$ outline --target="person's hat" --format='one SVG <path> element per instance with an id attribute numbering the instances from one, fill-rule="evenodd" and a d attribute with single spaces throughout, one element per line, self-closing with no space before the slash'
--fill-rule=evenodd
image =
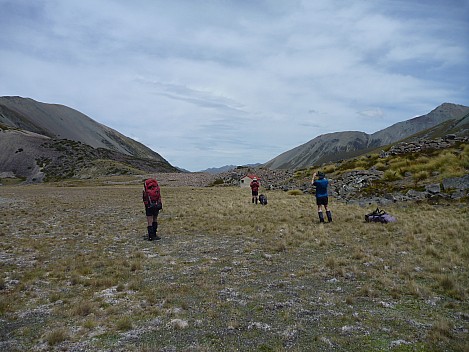
<path id="1" fill-rule="evenodd" d="M 318 172 L 318 177 L 320 178 L 324 178 L 325 177 L 325 173 L 321 171 Z"/>

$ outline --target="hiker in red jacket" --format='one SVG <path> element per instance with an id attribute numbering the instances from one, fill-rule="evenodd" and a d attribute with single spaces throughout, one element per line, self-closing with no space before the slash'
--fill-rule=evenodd
<path id="1" fill-rule="evenodd" d="M 156 240 L 162 239 L 156 234 L 158 225 L 157 219 L 159 212 L 162 208 L 162 204 L 161 197 L 160 188 L 157 181 L 154 179 L 146 179 L 144 182 L 144 186 L 142 198 L 145 206 L 145 210 L 147 221 L 148 237 L 149 241 Z"/>
<path id="2" fill-rule="evenodd" d="M 252 203 L 258 204 L 258 191 L 260 186 L 259 182 L 256 177 L 254 177 L 250 184 L 251 189 L 252 193 Z"/>

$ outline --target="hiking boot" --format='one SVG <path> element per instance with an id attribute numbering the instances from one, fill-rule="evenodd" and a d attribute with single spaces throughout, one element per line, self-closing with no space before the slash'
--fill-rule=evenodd
<path id="1" fill-rule="evenodd" d="M 324 223 L 324 217 L 322 212 L 318 212 L 318 216 L 319 216 L 320 223 Z"/>
<path id="2" fill-rule="evenodd" d="M 153 226 L 149 226 L 147 227 L 148 233 L 148 240 L 151 241 L 153 240 Z"/>
<path id="3" fill-rule="evenodd" d="M 327 210 L 329 211 L 326 211 L 327 219 L 328 217 L 328 222 L 332 222 L 332 218 L 331 211 Z"/>
<path id="4" fill-rule="evenodd" d="M 161 238 L 156 234 L 158 226 L 158 223 L 157 222 L 153 222 L 152 229 L 152 236 L 153 240 L 160 240 Z"/>

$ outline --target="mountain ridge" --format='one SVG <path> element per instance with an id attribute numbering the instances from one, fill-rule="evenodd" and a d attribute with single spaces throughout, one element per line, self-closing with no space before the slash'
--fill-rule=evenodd
<path id="1" fill-rule="evenodd" d="M 469 111 L 469 107 L 461 105 L 449 103 L 444 103 L 439 106 L 427 114 L 415 117 L 411 119 L 396 123 L 386 128 L 371 134 L 359 131 L 352 131 L 334 132 L 320 135 L 309 141 L 285 152 L 263 164 L 263 166 L 272 169 L 295 169 L 304 168 L 313 165 L 319 165 L 328 162 L 351 158 L 390 144 L 394 143 L 435 126 L 449 120 L 460 120 L 458 124 L 466 125 L 468 121 L 464 122 Z"/>
<path id="2" fill-rule="evenodd" d="M 129 155 L 144 158 L 166 161 L 161 155 L 142 144 L 124 135 L 117 131 L 94 120 L 88 116 L 76 110 L 64 105 L 43 103 L 29 98 L 25 98 L 14 96 L 0 97 L 0 123 L 12 128 L 18 128 L 43 135 L 53 138 L 75 140 L 89 145 L 95 148 L 105 148 Z"/>
<path id="3" fill-rule="evenodd" d="M 142 144 L 94 120 L 78 111 L 63 105 L 41 103 L 29 98 L 13 97 L 0 97 L 0 166 L 0 178 L 15 178 L 30 182 L 54 181 L 69 178 L 89 178 L 103 175 L 163 172 L 181 172 L 160 155 Z"/>

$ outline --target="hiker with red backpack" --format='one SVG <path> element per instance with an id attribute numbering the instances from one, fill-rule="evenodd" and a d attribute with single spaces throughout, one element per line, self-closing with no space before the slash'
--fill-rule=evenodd
<path id="1" fill-rule="evenodd" d="M 158 225 L 157 219 L 159 212 L 162 208 L 162 204 L 161 197 L 160 188 L 156 179 L 146 179 L 144 182 L 143 196 L 143 200 L 145 207 L 145 211 L 147 219 L 147 223 L 148 237 L 149 241 L 162 239 L 156 234 Z"/>
<path id="2" fill-rule="evenodd" d="M 322 210 L 322 205 L 325 208 L 328 222 L 332 222 L 332 216 L 331 212 L 328 208 L 328 187 L 329 181 L 325 176 L 324 172 L 319 171 L 318 173 L 314 172 L 311 183 L 316 189 L 316 203 L 318 207 L 318 214 L 320 223 L 324 223 L 324 216 Z M 315 179 L 317 175 L 318 179 Z"/>
<path id="3" fill-rule="evenodd" d="M 250 184 L 250 186 L 252 193 L 252 203 L 258 204 L 258 192 L 260 185 L 258 179 L 257 181 L 257 177 L 254 177 Z"/>

